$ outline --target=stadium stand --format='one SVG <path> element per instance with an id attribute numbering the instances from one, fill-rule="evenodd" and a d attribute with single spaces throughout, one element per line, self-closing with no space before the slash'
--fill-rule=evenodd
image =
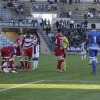
<path id="1" fill-rule="evenodd" d="M 28 20 L 28 24 L 30 21 L 31 20 L 26 18 L 30 17 L 31 19 L 32 15 L 30 14 L 38 12 L 39 14 L 44 13 L 52 13 L 56 12 L 58 14 L 57 17 L 59 20 L 56 19 L 55 23 L 52 24 L 54 25 L 50 25 L 51 31 L 46 34 L 46 29 L 47 25 L 45 25 L 44 24 L 44 21 L 41 19 L 37 19 L 36 22 L 37 23 L 36 27 L 34 27 L 36 25 L 34 24 L 33 27 L 35 28 L 38 28 L 41 34 L 51 51 L 54 50 L 54 38 L 57 32 L 57 30 L 56 32 L 57 27 L 61 27 L 63 29 L 63 33 L 67 36 L 69 40 L 70 46 L 71 47 L 76 48 L 74 49 L 69 48 L 68 52 L 69 51 L 75 51 L 79 52 L 80 50 L 80 48 L 77 48 L 80 46 L 81 42 L 81 40 L 86 38 L 87 32 L 88 28 L 87 30 L 88 23 L 99 23 L 100 21 L 99 6 L 99 2 L 97 6 L 97 4 L 93 4 L 93 2 L 88 2 L 90 3 L 83 2 L 77 3 L 73 2 L 72 4 L 59 2 L 53 2 L 53 4 L 47 2 L 41 1 L 29 2 L 31 1 L 22 1 L 18 0 L 15 2 L 11 1 L 12 5 L 13 6 L 9 6 L 8 3 L 9 3 L 8 1 L 4 1 L 0 2 L 1 4 L 1 6 L 0 7 L 5 11 L 1 12 L 0 13 L 0 17 L 1 21 L 19 22 L 19 21 L 23 23 L 24 25 Z M 23 13 L 17 12 L 17 14 L 15 10 L 17 6 L 18 9 L 19 7 L 19 11 L 22 8 Z M 91 17 L 88 16 L 89 12 L 92 14 Z M 44 26 L 41 27 L 41 21 L 43 22 L 42 25 L 44 25 Z M 66 19 L 69 18 L 68 20 L 61 20 L 64 18 Z M 58 26 L 56 25 L 57 20 L 59 24 Z M 6 45 L 9 45 L 9 43 L 7 44 L 7 42 L 4 42 Z M 0 35 L 0 39 L 4 40 L 2 38 Z M 50 33 L 52 34 L 50 39 Z M 1 7 L 5 7 L 5 9 L 3 8 Z M 93 10 L 95 7 L 95 11 Z M 22 28 L 27 28 L 25 27 L 24 27 Z M 87 17 L 84 16 L 86 15 Z M 6 12 L 5 10 L 6 8 Z M 34 20 L 32 21 L 34 22 Z M 86 23 L 87 21 L 87 25 Z M 49 37 L 48 35 L 49 33 Z"/>

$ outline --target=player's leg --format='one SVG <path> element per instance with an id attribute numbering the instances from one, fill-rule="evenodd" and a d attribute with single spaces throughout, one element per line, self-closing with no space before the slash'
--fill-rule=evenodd
<path id="1" fill-rule="evenodd" d="M 24 70 L 25 72 L 28 67 L 28 56 L 25 56 L 25 61 L 23 62 L 25 62 L 24 66 Z"/>
<path id="2" fill-rule="evenodd" d="M 24 70 L 25 72 L 28 67 L 28 49 L 24 49 Z"/>
<path id="3" fill-rule="evenodd" d="M 89 57 L 91 58 L 92 64 L 91 62 L 92 66 L 92 74 L 94 75 L 98 74 L 96 72 L 96 58 L 95 58 L 97 54 L 98 51 L 96 50 L 89 49 Z"/>
<path id="4" fill-rule="evenodd" d="M 96 64 L 98 64 L 98 60 L 96 56 Z"/>
<path id="5" fill-rule="evenodd" d="M 64 60 L 61 65 L 62 66 L 62 70 L 65 71 L 67 70 L 67 67 L 65 59 L 66 58 L 66 54 L 63 50 L 64 56 Z"/>
<path id="6" fill-rule="evenodd" d="M 33 68 L 31 69 L 35 69 L 36 67 L 36 60 L 35 62 L 36 58 L 33 58 Z"/>
<path id="7" fill-rule="evenodd" d="M 33 54 L 34 58 L 35 70 L 37 68 L 38 64 L 39 52 L 39 45 L 35 46 L 34 47 L 34 56 Z"/>
<path id="8" fill-rule="evenodd" d="M 29 48 L 28 51 L 28 70 L 30 73 L 31 61 L 32 53 L 33 49 L 31 48 Z"/>
<path id="9" fill-rule="evenodd" d="M 6 59 L 3 57 L 6 57 L 5 52 L 4 50 L 1 50 L 1 56 L 2 62 L 1 60 L 1 65 L 3 65 Z"/>
<path id="10" fill-rule="evenodd" d="M 84 57 L 83 48 L 81 48 L 81 59 L 84 60 Z"/>
<path id="11" fill-rule="evenodd" d="M 23 69 L 24 69 L 24 62 L 22 56 L 22 52 L 17 52 L 16 55 L 20 60 L 20 63 Z"/>
<path id="12" fill-rule="evenodd" d="M 38 66 L 38 62 L 39 54 L 39 50 L 36 50 L 36 56 L 35 54 L 36 59 L 35 64 L 36 62 L 36 69 Z"/>
<path id="13" fill-rule="evenodd" d="M 1 65 L 3 65 L 5 61 L 4 57 L 3 59 L 2 57 Z"/>
<path id="14" fill-rule="evenodd" d="M 14 71 L 13 63 L 13 59 L 11 57 L 9 60 L 9 63 L 11 70 L 12 73 L 16 73 L 18 72 Z"/>
<path id="15" fill-rule="evenodd" d="M 22 57 L 21 56 L 20 61 L 21 65 L 24 70 L 24 62 Z"/>
<path id="16" fill-rule="evenodd" d="M 86 59 L 86 50 L 84 50 L 84 59 Z"/>
<path id="17" fill-rule="evenodd" d="M 62 64 L 64 61 L 64 57 L 60 56 L 58 56 L 58 64 L 56 69 L 58 70 L 56 71 L 62 72 L 61 68 Z"/>
<path id="18" fill-rule="evenodd" d="M 92 59 L 90 57 L 89 65 L 91 65 L 92 61 Z"/>
<path id="19" fill-rule="evenodd" d="M 35 69 L 36 67 L 36 61 L 34 60 L 36 60 L 34 52 L 34 48 L 33 50 L 32 55 L 32 60 L 33 68 L 31 69 Z"/>
<path id="20" fill-rule="evenodd" d="M 38 66 L 38 56 L 36 59 L 36 69 Z"/>
<path id="21" fill-rule="evenodd" d="M 28 57 L 28 72 L 30 72 L 31 62 L 31 57 Z"/>
<path id="22" fill-rule="evenodd" d="M 84 60 L 84 52 L 82 50 L 81 55 L 81 59 Z"/>

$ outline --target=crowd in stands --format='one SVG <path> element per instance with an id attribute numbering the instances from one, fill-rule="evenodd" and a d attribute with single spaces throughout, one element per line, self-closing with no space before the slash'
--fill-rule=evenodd
<path id="1" fill-rule="evenodd" d="M 72 11 L 70 10 L 65 11 L 67 12 L 61 13 L 60 14 L 60 18 L 71 18 L 72 14 Z"/>
<path id="2" fill-rule="evenodd" d="M 94 4 L 98 4 L 96 5 L 100 4 L 100 1 L 98 0 L 94 0 L 93 3 Z"/>
<path id="3" fill-rule="evenodd" d="M 87 26 L 88 22 L 86 21 L 85 21 L 81 23 L 77 23 L 77 24 L 73 22 L 75 21 L 71 20 L 68 20 L 67 22 L 64 20 L 59 20 L 61 21 L 56 21 L 56 28 L 60 28 L 58 27 L 62 28 L 62 31 L 64 35 L 68 38 L 70 46 L 77 47 L 81 45 L 82 39 L 83 41 L 86 40 L 87 32 Z M 55 34 L 49 33 L 48 34 L 48 35 L 50 39 L 51 42 L 54 43 L 54 40 L 56 33 Z"/>
<path id="4" fill-rule="evenodd" d="M 32 11 L 53 11 L 57 10 L 57 6 L 54 4 L 48 4 L 50 3 L 43 4 L 45 3 L 41 4 L 36 4 L 32 3 L 31 8 Z"/>
<path id="5" fill-rule="evenodd" d="M 16 14 L 17 15 L 19 16 L 25 13 L 24 10 L 24 9 L 23 5 L 19 4 L 13 4 L 13 2 L 12 1 L 8 1 L 7 3 L 7 7 L 11 7 L 12 11 L 14 11 Z"/>
<path id="6" fill-rule="evenodd" d="M 88 9 L 84 15 L 84 19 L 91 18 L 93 18 L 96 14 L 96 10 L 93 6 L 92 8 L 88 8 Z"/>
<path id="7" fill-rule="evenodd" d="M 72 20 L 62 20 L 58 21 L 57 19 L 56 23 L 53 24 L 53 28 L 58 28 L 58 27 L 62 28 L 63 32 L 63 33 L 68 39 L 71 46 L 80 46 L 81 42 L 81 40 L 85 40 L 86 39 L 87 31 L 87 26 L 88 22 L 87 21 L 80 23 L 73 23 L 75 22 L 71 19 Z M 42 28 L 46 27 L 45 29 L 46 33 L 50 39 L 50 42 L 53 43 L 54 43 L 54 38 L 56 34 L 52 34 L 51 31 L 52 30 L 50 24 L 51 24 L 49 19 L 44 19 L 46 20 L 40 19 L 42 20 L 32 19 L 21 19 L 21 18 L 17 21 L 24 23 L 31 23 L 31 22 L 35 24 L 32 26 L 38 26 L 38 25 Z M 49 0 L 45 3 L 41 4 L 37 4 L 32 2 L 32 3 L 31 7 L 30 7 L 33 12 L 36 11 L 52 11 L 57 10 L 57 4 L 56 6 L 52 0 Z M 19 5 L 14 5 L 12 0 L 8 0 L 7 6 L 12 8 L 11 9 L 15 12 L 16 12 L 17 15 L 25 13 L 24 10 L 24 9 L 23 5 L 17 4 Z M 96 12 L 100 13 L 100 9 L 97 10 L 96 8 L 92 7 L 90 9 L 89 7 L 84 15 L 84 16 L 85 19 L 89 18 L 93 18 L 96 14 Z M 71 18 L 72 14 L 73 14 L 71 10 L 70 9 L 66 9 L 68 10 L 64 13 L 60 13 L 60 18 L 64 18 L 65 15 L 65 18 Z M 94 0 L 93 3 L 94 4 L 99 4 L 99 0 Z M 67 3 L 68 1 L 66 0 L 59 0 L 62 2 Z M 75 12 L 77 13 L 79 11 L 78 7 L 76 7 Z M 74 3 L 73 2 L 73 0 L 69 0 L 69 5 L 70 4 Z M 80 0 L 75 0 L 75 3 L 80 3 Z M 12 20 L 11 18 L 11 22 L 14 22 L 13 18 Z"/>

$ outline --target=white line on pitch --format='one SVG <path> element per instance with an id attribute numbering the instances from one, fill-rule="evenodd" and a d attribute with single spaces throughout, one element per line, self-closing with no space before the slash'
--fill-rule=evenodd
<path id="1" fill-rule="evenodd" d="M 57 81 L 64 82 L 62 81 L 67 82 L 74 82 L 87 83 L 100 83 L 100 81 L 94 81 L 82 80 L 44 80 L 45 82 L 48 81 Z"/>
<path id="2" fill-rule="evenodd" d="M 41 80 L 37 81 L 24 84 L 18 85 L 16 86 L 3 89 L 0 89 L 0 92 L 8 90 L 13 89 L 20 87 L 25 86 L 32 84 L 39 83 L 44 81 L 46 80 Z"/>

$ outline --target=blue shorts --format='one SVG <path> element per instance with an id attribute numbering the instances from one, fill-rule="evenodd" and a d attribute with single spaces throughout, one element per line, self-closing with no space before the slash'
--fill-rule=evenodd
<path id="1" fill-rule="evenodd" d="M 97 56 L 98 50 L 89 49 L 88 54 L 90 59 L 91 58 L 95 58 Z"/>

